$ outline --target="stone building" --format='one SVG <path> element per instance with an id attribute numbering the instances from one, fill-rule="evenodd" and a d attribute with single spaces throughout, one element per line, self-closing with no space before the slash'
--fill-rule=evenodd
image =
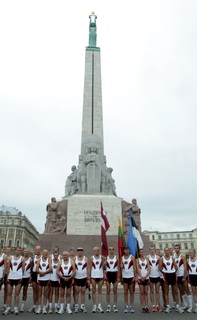
<path id="1" fill-rule="evenodd" d="M 153 242 L 156 248 L 160 249 L 162 252 L 165 247 L 174 247 L 175 244 L 179 244 L 181 248 L 181 252 L 188 254 L 188 250 L 191 249 L 196 249 L 197 247 L 197 228 L 192 229 L 194 230 L 186 231 L 171 231 L 167 232 L 151 231 L 146 231 L 148 230 L 143 231 L 144 234 L 149 236 L 149 240 Z"/>
<path id="2" fill-rule="evenodd" d="M 39 233 L 26 216 L 22 214 L 22 212 L 13 207 L 10 207 L 2 205 L 0 208 L 0 242 L 3 246 L 7 245 L 12 247 L 19 246 L 23 248 L 28 248 L 32 254 L 34 250 L 35 241 L 39 238 Z"/>

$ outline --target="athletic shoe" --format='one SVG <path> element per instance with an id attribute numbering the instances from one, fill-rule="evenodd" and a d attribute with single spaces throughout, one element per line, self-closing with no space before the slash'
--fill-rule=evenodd
<path id="1" fill-rule="evenodd" d="M 38 306 L 37 311 L 36 309 L 36 314 L 40 314 L 41 312 L 41 306 Z"/>
<path id="2" fill-rule="evenodd" d="M 47 314 L 47 307 L 45 306 L 43 306 L 43 314 Z"/>
<path id="3" fill-rule="evenodd" d="M 58 314 L 63 314 L 64 313 L 64 309 L 60 308 L 58 312 Z"/>
<path id="4" fill-rule="evenodd" d="M 171 310 L 170 306 L 166 306 L 165 313 L 170 313 L 171 311 Z"/>
<path id="5" fill-rule="evenodd" d="M 87 313 L 87 311 L 85 307 L 86 306 L 81 306 L 80 311 L 84 313 Z"/>
<path id="6" fill-rule="evenodd" d="M 78 313 L 79 312 L 79 308 L 78 305 L 74 307 L 74 313 Z"/>
<path id="7" fill-rule="evenodd" d="M 151 310 L 152 312 L 156 312 L 157 310 L 157 309 L 154 305 Z"/>
<path id="8" fill-rule="evenodd" d="M 156 311 L 163 312 L 163 309 L 159 306 L 155 308 L 158 310 Z"/>
<path id="9" fill-rule="evenodd" d="M 101 313 L 105 313 L 104 312 L 101 306 L 97 308 L 97 312 Z"/>
<path id="10" fill-rule="evenodd" d="M 149 313 L 150 312 L 148 308 L 149 307 L 146 307 L 144 308 L 146 313 Z"/>
<path id="11" fill-rule="evenodd" d="M 197 307 L 192 311 L 195 313 L 197 313 Z"/>
<path id="12" fill-rule="evenodd" d="M 180 313 L 184 313 L 184 311 L 180 306 L 176 308 L 176 311 Z"/>
<path id="13" fill-rule="evenodd" d="M 36 310 L 36 306 L 35 308 L 34 306 L 27 311 L 30 313 L 34 312 L 35 314 Z"/>
<path id="14" fill-rule="evenodd" d="M 6 309 L 3 313 L 3 315 L 7 315 L 11 313 L 11 312 L 10 308 L 6 308 Z"/>
<path id="15" fill-rule="evenodd" d="M 113 308 L 114 313 L 117 313 L 118 311 L 117 307 L 115 305 Z"/>
<path id="16" fill-rule="evenodd" d="M 96 305 L 93 305 L 92 313 L 96 313 Z"/>
<path id="17" fill-rule="evenodd" d="M 18 308 L 15 308 L 14 313 L 14 315 L 19 315 L 19 313 Z"/>
<path id="18" fill-rule="evenodd" d="M 125 306 L 124 311 L 124 313 L 128 313 L 128 306 Z"/>
<path id="19" fill-rule="evenodd" d="M 52 308 L 49 308 L 49 309 L 48 313 L 51 314 L 53 313 Z"/>
<path id="20" fill-rule="evenodd" d="M 21 306 L 20 311 L 20 312 L 24 312 L 24 307 Z"/>
<path id="21" fill-rule="evenodd" d="M 106 312 L 109 313 L 111 312 L 111 306 L 108 306 Z"/>
<path id="22" fill-rule="evenodd" d="M 192 307 L 188 307 L 187 311 L 188 313 L 192 313 Z"/>
<path id="23" fill-rule="evenodd" d="M 59 308 L 55 307 L 54 312 L 56 315 L 58 313 L 58 309 Z"/>
<path id="24" fill-rule="evenodd" d="M 142 307 L 142 313 L 146 313 L 146 308 L 144 307 Z"/>
<path id="25" fill-rule="evenodd" d="M 67 307 L 66 312 L 68 314 L 72 314 L 72 309 L 71 311 L 70 307 Z"/>
<path id="26" fill-rule="evenodd" d="M 130 313 L 135 313 L 133 306 L 130 306 Z"/>

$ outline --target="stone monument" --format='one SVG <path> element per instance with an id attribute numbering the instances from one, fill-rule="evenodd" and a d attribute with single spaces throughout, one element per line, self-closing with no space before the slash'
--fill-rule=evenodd
<path id="1" fill-rule="evenodd" d="M 84 84 L 83 107 L 81 145 L 81 151 L 79 156 L 78 165 L 72 165 L 71 172 L 68 176 L 65 183 L 65 193 L 61 200 L 56 202 L 55 198 L 51 198 L 51 203 L 47 205 L 47 212 L 44 236 L 50 234 L 50 239 L 56 239 L 58 234 L 59 241 L 70 243 L 70 246 L 74 246 L 75 240 L 88 250 L 96 245 L 100 245 L 100 236 L 101 232 L 100 217 L 100 210 L 101 200 L 110 225 L 107 235 L 110 240 L 111 245 L 117 246 L 117 225 L 118 217 L 122 217 L 125 236 L 128 232 L 129 220 L 128 209 L 131 208 L 133 212 L 134 218 L 141 232 L 140 210 L 135 199 L 131 203 L 127 203 L 117 196 L 116 192 L 115 181 L 112 175 L 113 169 L 107 166 L 107 159 L 104 153 L 103 122 L 102 99 L 101 74 L 101 68 L 100 49 L 97 45 L 97 27 L 96 23 L 97 17 L 93 12 L 89 17 L 89 44 L 86 48 L 85 59 L 85 71 Z M 66 239 L 62 238 L 63 234 Z"/>

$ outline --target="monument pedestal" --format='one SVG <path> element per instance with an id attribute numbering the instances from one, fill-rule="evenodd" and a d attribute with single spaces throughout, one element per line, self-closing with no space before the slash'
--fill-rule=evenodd
<path id="1" fill-rule="evenodd" d="M 101 224 L 100 220 L 101 214 L 101 201 L 105 212 L 110 225 L 107 235 L 117 235 L 118 217 L 122 218 L 122 199 L 116 197 L 112 195 L 104 195 L 101 194 L 97 195 L 74 195 L 68 199 L 67 216 L 67 235 L 101 235 Z"/>

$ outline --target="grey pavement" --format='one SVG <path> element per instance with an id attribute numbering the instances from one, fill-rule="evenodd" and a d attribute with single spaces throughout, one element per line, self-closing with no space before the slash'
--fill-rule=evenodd
<path id="1" fill-rule="evenodd" d="M 17 316 L 13 314 L 10 314 L 6 316 L 2 316 L 2 311 L 0 313 L 0 318 L 3 319 L 3 317 L 10 319 L 16 319 L 16 317 L 23 319 L 34 320 L 32 319 L 41 318 L 54 319 L 67 318 L 69 317 L 73 319 L 99 319 L 119 319 L 123 317 L 125 318 L 133 318 L 137 320 L 140 320 L 144 318 L 148 320 L 159 319 L 163 320 L 164 319 L 171 319 L 175 320 L 180 319 L 197 319 L 197 314 L 193 313 L 190 314 L 186 312 L 182 314 L 177 313 L 174 309 L 169 314 L 162 312 L 163 313 L 153 312 L 142 314 L 141 309 L 138 290 L 136 290 L 134 304 L 135 313 L 133 314 L 130 313 L 126 314 L 124 312 L 124 303 L 123 292 L 122 288 L 119 288 L 118 301 L 117 305 L 118 313 L 110 312 L 112 313 L 106 313 L 107 304 L 105 296 L 105 289 L 104 287 L 102 301 L 102 306 L 104 310 L 104 314 L 96 313 L 92 313 L 92 300 L 88 300 L 88 291 L 87 294 L 86 301 L 85 306 L 86 304 L 87 314 L 82 313 L 74 314 L 69 315 L 65 313 L 61 315 L 57 314 L 40 314 L 38 315 L 34 313 L 28 313 L 27 310 L 32 307 L 32 289 L 29 290 L 28 297 L 27 301 L 25 305 L 25 312 L 21 313 Z M 0 307 L 2 310 L 3 301 L 3 290 L 1 290 L 0 297 Z M 150 300 L 149 301 L 149 307 L 151 307 Z M 12 300 L 12 306 L 13 304 L 13 298 Z M 20 301 L 21 304 L 21 298 Z"/>

